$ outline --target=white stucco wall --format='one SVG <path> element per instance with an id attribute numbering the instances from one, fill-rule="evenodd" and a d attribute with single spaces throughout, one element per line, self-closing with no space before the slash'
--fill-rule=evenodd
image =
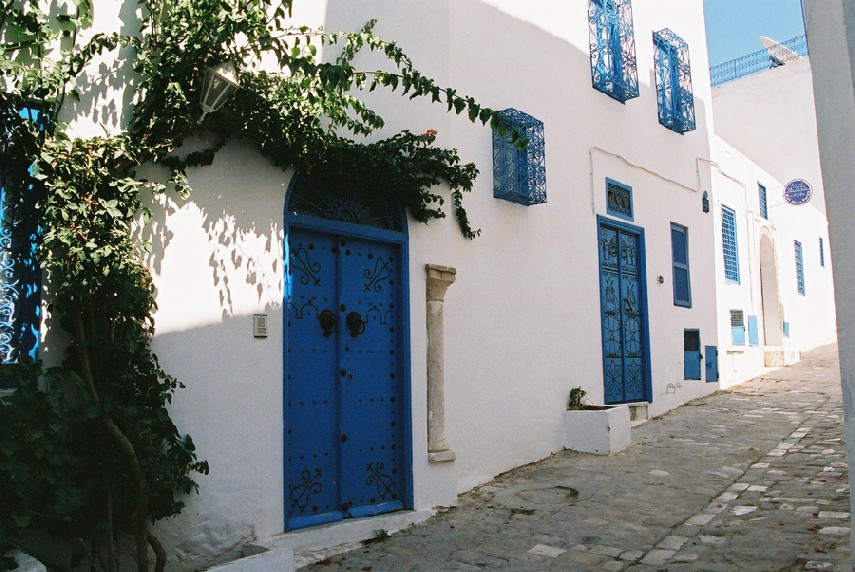
<path id="1" fill-rule="evenodd" d="M 732 81 L 712 89 L 712 103 L 716 134 L 763 168 L 784 185 L 794 179 L 805 179 L 815 188 L 811 204 L 822 213 L 826 212 L 816 137 L 817 129 L 810 58 L 804 57 L 778 67 Z"/>
<path id="2" fill-rule="evenodd" d="M 633 187 L 635 215 L 632 224 L 644 229 L 652 388 L 649 414 L 657 415 L 717 388 L 719 384 L 683 380 L 683 329 L 700 329 L 702 345 L 715 345 L 721 326 L 716 317 L 716 214 L 702 212 L 702 192 L 714 188 L 710 166 L 710 98 L 701 1 L 673 0 L 633 5 L 640 97 L 622 104 L 591 88 L 587 5 L 545 0 L 524 4 L 508 0 L 362 1 L 329 0 L 295 5 L 295 22 L 355 30 L 371 17 L 380 19 L 376 32 L 399 43 L 423 72 L 495 109 L 515 107 L 545 122 L 548 204 L 525 207 L 493 199 L 491 130 L 444 111 L 445 107 L 377 91 L 368 98 L 388 121 L 385 136 L 403 128 L 418 132 L 436 128 L 439 144 L 456 148 L 482 171 L 474 190 L 463 201 L 482 236 L 471 242 L 463 238 L 452 216 L 425 226 L 409 221 L 412 460 L 415 508 L 453 504 L 457 494 L 518 465 L 543 458 L 561 447 L 561 422 L 569 389 L 581 385 L 591 403 L 603 403 L 597 215 L 606 216 L 605 177 Z M 233 142 L 218 155 L 212 166 L 188 172 L 194 191 L 187 201 L 168 195 L 156 204 L 151 265 L 158 291 L 157 334 L 154 347 L 165 369 L 188 386 L 176 393 L 172 411 L 180 431 L 193 435 L 200 456 L 211 463 L 211 476 L 199 477 L 200 495 L 189 497 L 185 514 L 160 528 L 185 567 L 196 566 L 250 539 L 271 537 L 283 531 L 283 295 L 283 205 L 290 176 L 259 157 L 247 143 Z M 427 263 L 453 266 L 459 271 L 445 301 L 446 434 L 458 458 L 453 463 L 429 464 L 427 454 L 425 267 Z M 669 27 L 690 45 L 697 129 L 680 135 L 658 125 L 651 32 Z M 673 305 L 670 223 L 688 227 L 693 307 Z M 268 314 L 268 338 L 253 339 L 251 326 L 253 313 Z M 370 69 L 380 61 L 368 55 L 359 62 Z"/>
<path id="3" fill-rule="evenodd" d="M 722 385 L 727 386 L 751 377 L 764 368 L 764 351 L 804 351 L 835 340 L 835 330 L 832 265 L 828 243 L 827 223 L 824 215 L 810 205 L 792 206 L 783 199 L 781 183 L 740 152 L 717 137 L 713 139 L 712 157 L 713 209 L 716 218 L 715 241 L 716 272 L 719 285 L 717 290 L 720 357 Z M 790 335 L 777 340 L 765 341 L 763 294 L 760 282 L 761 239 L 764 235 L 770 241 L 775 251 L 774 264 L 767 267 L 777 278 L 777 290 L 768 299 L 776 299 L 782 321 L 788 322 Z M 723 205 L 735 211 L 740 279 L 739 284 L 725 280 L 722 252 L 721 215 Z M 743 310 L 746 324 L 745 345 L 732 345 L 729 310 Z M 796 279 L 794 239 L 802 243 L 806 295 L 798 295 Z M 758 317 L 758 345 L 750 345 L 747 328 L 749 314 Z M 760 215 L 758 184 L 766 185 L 768 220 Z M 824 242 L 825 266 L 820 266 L 819 237 Z"/>
<path id="4" fill-rule="evenodd" d="M 855 164 L 851 161 L 855 150 L 855 4 L 842 0 L 804 0 L 804 12 L 810 49 L 815 61 L 813 68 L 814 89 L 823 180 L 827 192 L 831 248 L 836 260 L 835 290 L 837 302 L 838 337 L 846 431 L 847 456 L 850 461 L 855 458 L 855 337 L 852 333 L 855 328 L 855 297 L 851 286 L 855 281 L 855 265 L 850 254 L 851 245 L 855 243 L 855 229 L 851 223 L 851 214 L 855 209 L 855 194 L 850 190 L 855 176 Z M 855 471 L 849 471 L 850 488 L 855 487 Z M 850 547 L 855 549 L 855 536 L 851 536 Z M 855 512 L 855 495 L 851 500 Z"/>

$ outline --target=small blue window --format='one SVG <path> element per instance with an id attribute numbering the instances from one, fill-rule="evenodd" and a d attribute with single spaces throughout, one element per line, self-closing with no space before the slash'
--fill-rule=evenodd
<path id="1" fill-rule="evenodd" d="M 730 310 L 730 319 L 732 338 L 732 345 L 745 345 L 745 327 L 744 314 L 742 310 Z"/>
<path id="2" fill-rule="evenodd" d="M 632 188 L 609 178 L 606 178 L 606 199 L 607 213 L 611 215 L 633 222 L 633 201 Z"/>
<path id="3" fill-rule="evenodd" d="M 798 294 L 804 296 L 805 294 L 805 282 L 803 261 L 802 244 L 798 241 L 794 241 L 794 247 L 796 271 L 797 287 Z"/>
<path id="4" fill-rule="evenodd" d="M 789 338 L 790 336 L 790 323 L 784 320 L 783 325 L 783 333 L 784 337 Z"/>
<path id="5" fill-rule="evenodd" d="M 820 266 L 823 267 L 825 266 L 824 247 L 824 242 L 822 237 L 820 237 L 819 240 L 819 248 Z"/>
<path id="6" fill-rule="evenodd" d="M 632 16 L 631 0 L 589 0 L 589 17 L 591 74 L 593 87 L 619 101 L 623 102 L 639 96 L 639 90 Z"/>
<path id="7" fill-rule="evenodd" d="M 679 133 L 683 133 L 696 129 L 693 93 L 688 47 L 684 40 L 667 28 L 653 33 L 655 74 L 659 121 L 665 127 Z"/>
<path id="8" fill-rule="evenodd" d="M 763 185 L 758 183 L 758 194 L 760 213 L 763 218 L 768 220 L 767 193 L 766 187 Z"/>
<path id="9" fill-rule="evenodd" d="M 725 276 L 726 281 L 737 283 L 740 282 L 738 256 L 737 237 L 737 233 L 734 210 L 722 205 L 722 242 Z"/>
<path id="10" fill-rule="evenodd" d="M 680 306 L 687 307 L 691 307 L 691 291 L 689 267 L 688 254 L 688 229 L 678 224 L 672 223 L 671 228 L 673 295 L 674 293 L 674 304 Z"/>
<path id="11" fill-rule="evenodd" d="M 498 126 L 493 130 L 493 153 L 494 197 L 525 205 L 546 203 L 545 150 L 544 127 L 542 122 L 527 114 L 514 109 L 505 109 L 497 113 Z M 525 144 L 525 148 L 521 148 L 511 139 L 514 132 L 518 133 L 521 139 Z"/>

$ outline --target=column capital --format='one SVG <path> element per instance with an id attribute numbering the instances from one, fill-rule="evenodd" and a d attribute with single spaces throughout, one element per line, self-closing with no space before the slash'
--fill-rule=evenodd
<path id="1" fill-rule="evenodd" d="M 425 268 L 427 276 L 427 301 L 444 301 L 445 292 L 449 286 L 455 282 L 457 273 L 456 268 L 432 264 L 426 264 Z"/>

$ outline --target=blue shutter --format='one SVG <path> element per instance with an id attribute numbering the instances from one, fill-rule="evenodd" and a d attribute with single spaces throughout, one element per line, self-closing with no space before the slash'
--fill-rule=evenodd
<path id="1" fill-rule="evenodd" d="M 824 244 L 823 239 L 821 236 L 819 239 L 819 247 L 820 263 L 821 267 L 825 267 L 824 250 Z"/>
<path id="2" fill-rule="evenodd" d="M 802 244 L 798 241 L 794 241 L 794 247 L 796 271 L 797 289 L 798 294 L 804 296 L 805 294 L 805 282 L 803 261 Z"/>
<path id="3" fill-rule="evenodd" d="M 745 328 L 744 315 L 742 310 L 730 310 L 730 320 L 732 336 L 732 345 L 745 345 Z"/>
<path id="4" fill-rule="evenodd" d="M 699 330 L 695 329 L 686 329 L 684 332 L 684 379 L 689 380 L 701 380 L 701 364 L 702 356 Z"/>
<path id="5" fill-rule="evenodd" d="M 761 215 L 764 219 L 768 219 L 767 193 L 766 187 L 763 185 L 758 183 L 758 193 L 760 212 Z"/>
<path id="6" fill-rule="evenodd" d="M 758 317 L 754 315 L 748 315 L 748 329 L 749 345 L 754 346 L 759 345 L 759 336 L 758 321 Z"/>
<path id="7" fill-rule="evenodd" d="M 784 337 L 789 338 L 790 336 L 790 326 L 789 322 L 785 321 L 783 323 L 783 333 Z"/>
<path id="8" fill-rule="evenodd" d="M 726 281 L 739 283 L 740 279 L 739 274 L 737 232 L 735 218 L 735 212 L 726 206 L 722 206 L 722 246 Z"/>
<path id="9" fill-rule="evenodd" d="M 680 306 L 691 307 L 691 294 L 688 252 L 687 228 L 672 222 L 671 227 L 671 234 L 673 278 L 673 284 L 674 304 Z"/>

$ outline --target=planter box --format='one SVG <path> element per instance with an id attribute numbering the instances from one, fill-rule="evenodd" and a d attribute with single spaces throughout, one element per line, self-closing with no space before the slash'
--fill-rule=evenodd
<path id="1" fill-rule="evenodd" d="M 563 445 L 565 449 L 606 455 L 620 451 L 631 444 L 630 412 L 627 404 L 612 406 L 589 406 L 585 409 L 569 410 L 564 413 L 563 436 Z"/>

